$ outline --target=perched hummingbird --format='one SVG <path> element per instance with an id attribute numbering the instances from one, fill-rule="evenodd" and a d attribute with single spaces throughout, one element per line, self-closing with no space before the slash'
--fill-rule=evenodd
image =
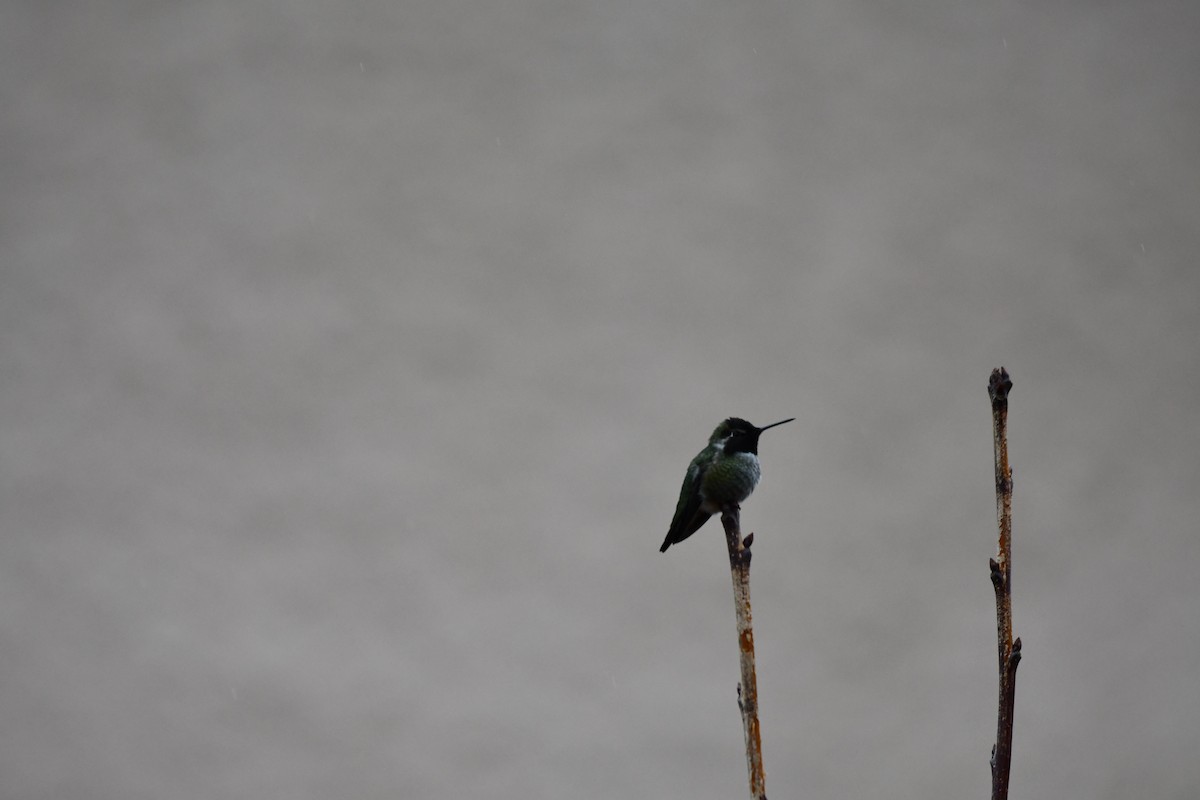
<path id="1" fill-rule="evenodd" d="M 737 505 L 750 496 L 760 479 L 761 470 L 757 452 L 759 437 L 764 430 L 795 420 L 791 418 L 760 428 L 740 418 L 730 417 L 716 427 L 709 439 L 709 444 L 690 463 L 682 487 L 674 517 L 659 552 L 664 552 L 673 544 L 678 544 L 696 532 L 712 515 L 720 512 L 725 505 Z"/>

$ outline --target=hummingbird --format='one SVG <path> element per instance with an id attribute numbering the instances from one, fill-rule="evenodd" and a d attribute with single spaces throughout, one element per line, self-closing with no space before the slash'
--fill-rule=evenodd
<path id="1" fill-rule="evenodd" d="M 710 436 L 708 445 L 691 461 L 684 479 L 674 517 L 659 552 L 664 552 L 673 544 L 678 544 L 693 534 L 713 515 L 721 511 L 723 506 L 739 504 L 750 496 L 760 479 L 761 469 L 757 453 L 759 437 L 763 431 L 794 420 L 791 418 L 760 428 L 743 419 L 730 417 L 719 424 Z"/>

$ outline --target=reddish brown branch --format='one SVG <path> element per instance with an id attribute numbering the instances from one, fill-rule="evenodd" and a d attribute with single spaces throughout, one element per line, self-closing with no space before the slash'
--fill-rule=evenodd
<path id="1" fill-rule="evenodd" d="M 738 705 L 742 715 L 751 797 L 755 800 L 766 800 L 764 774 L 761 749 L 761 735 L 758 716 L 758 705 L 749 579 L 751 556 L 750 546 L 753 540 L 753 533 L 741 538 L 739 508 L 735 505 L 722 509 L 722 523 L 725 531 L 732 575 L 738 635 L 741 675 L 738 691 Z"/>
<path id="2" fill-rule="evenodd" d="M 992 405 L 997 518 L 999 532 L 997 556 L 989 561 L 996 602 L 999 684 L 999 693 L 996 742 L 992 752 L 992 800 L 1007 800 L 1011 763 L 1016 671 L 1022 652 L 1020 639 L 1013 636 L 1011 585 L 1012 545 L 1011 508 L 1013 484 L 1007 449 L 1007 398 L 1013 384 L 1007 372 L 1002 366 L 991 373 L 988 389 Z"/>

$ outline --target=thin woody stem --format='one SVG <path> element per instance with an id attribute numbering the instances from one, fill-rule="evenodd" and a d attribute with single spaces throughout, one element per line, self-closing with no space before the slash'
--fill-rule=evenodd
<path id="1" fill-rule="evenodd" d="M 738 506 L 734 505 L 722 509 L 722 523 L 725 531 L 732 576 L 738 635 L 741 675 L 738 691 L 738 703 L 742 718 L 746 748 L 750 793 L 752 800 L 766 800 L 759 719 L 749 578 L 751 555 L 749 547 L 753 539 L 752 533 L 743 540 L 740 533 L 740 518 Z"/>
<path id="2" fill-rule="evenodd" d="M 997 556 L 989 561 L 996 602 L 999 685 L 997 736 L 992 755 L 992 800 L 1007 800 L 1011 765 L 1016 670 L 1022 655 L 1021 639 L 1013 637 L 1012 600 L 1011 596 L 1012 536 L 1011 509 L 1013 485 L 1007 450 L 1007 398 L 1013 384 L 1007 372 L 1003 367 L 992 371 L 988 389 L 992 407 L 996 495 L 997 499 L 998 547 Z"/>

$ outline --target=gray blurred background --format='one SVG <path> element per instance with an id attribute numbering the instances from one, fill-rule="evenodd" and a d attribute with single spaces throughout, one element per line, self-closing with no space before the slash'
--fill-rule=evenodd
<path id="1" fill-rule="evenodd" d="M 1002 363 L 1013 373 L 1010 449 L 1015 473 L 1015 619 L 1027 653 L 1019 674 L 1012 792 L 1016 798 L 1200 797 L 1200 500 L 1200 271 L 1199 7 L 1189 3 L 543 2 L 7 2 L 0 14 L 0 796 L 6 798 L 724 798 L 745 796 L 733 607 L 719 525 L 659 555 L 685 466 L 723 416 L 798 420 L 763 437 L 764 480 L 742 517 L 757 537 L 753 583 L 767 786 L 771 798 L 987 797 L 995 717 L 994 604 L 987 566 L 996 538 L 987 374 Z"/>

